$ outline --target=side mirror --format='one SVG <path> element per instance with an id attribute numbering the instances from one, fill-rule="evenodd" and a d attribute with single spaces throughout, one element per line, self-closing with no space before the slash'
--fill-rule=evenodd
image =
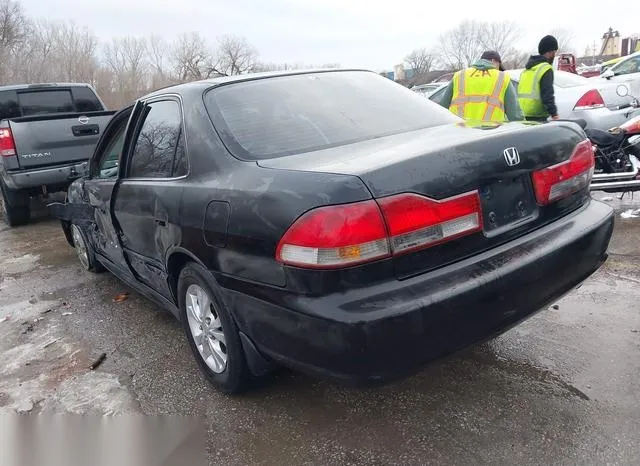
<path id="1" fill-rule="evenodd" d="M 599 76 L 606 79 L 609 79 L 616 75 L 615 74 L 611 69 L 607 69 Z"/>

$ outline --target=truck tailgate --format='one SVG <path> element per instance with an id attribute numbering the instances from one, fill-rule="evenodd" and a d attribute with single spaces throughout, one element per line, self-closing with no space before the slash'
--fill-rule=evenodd
<path id="1" fill-rule="evenodd" d="M 91 156 L 101 133 L 116 111 L 101 111 L 99 112 L 55 114 L 23 117 L 10 120 L 10 126 L 17 149 L 19 168 L 34 168 L 40 166 L 60 165 L 86 160 Z"/>

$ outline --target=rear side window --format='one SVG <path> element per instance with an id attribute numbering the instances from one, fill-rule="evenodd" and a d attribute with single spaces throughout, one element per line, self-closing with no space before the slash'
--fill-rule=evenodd
<path id="1" fill-rule="evenodd" d="M 229 84 L 212 89 L 205 94 L 205 104 L 215 126 L 228 149 L 239 158 L 256 160 L 312 151 L 458 121 L 456 116 L 420 95 L 375 73 L 356 71 L 340 71 L 276 77 Z"/>
<path id="2" fill-rule="evenodd" d="M 19 106 L 17 100 L 17 95 L 15 91 L 0 91 L 0 120 L 5 119 L 20 117 L 21 115 Z"/>
<path id="3" fill-rule="evenodd" d="M 184 148 L 184 139 L 180 138 L 181 132 L 181 112 L 178 102 L 171 100 L 153 102 L 144 108 L 144 121 L 136 139 L 131 157 L 129 172 L 129 178 L 168 178 L 185 174 L 186 158 Z M 179 161 L 175 163 L 177 153 Z"/>
<path id="4" fill-rule="evenodd" d="M 104 110 L 103 106 L 98 99 L 94 92 L 88 87 L 78 87 L 73 89 L 73 95 L 77 112 L 91 112 L 100 111 Z"/>
<path id="5" fill-rule="evenodd" d="M 36 91 L 18 92 L 18 102 L 23 116 L 39 115 L 43 114 L 60 113 L 75 112 L 74 104 L 70 90 L 47 90 L 45 91 Z"/>

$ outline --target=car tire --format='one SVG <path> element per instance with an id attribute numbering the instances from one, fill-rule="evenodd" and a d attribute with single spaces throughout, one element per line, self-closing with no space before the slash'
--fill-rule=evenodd
<path id="1" fill-rule="evenodd" d="M 30 200 L 29 196 L 19 191 L 11 190 L 0 180 L 0 186 L 2 194 L 3 214 L 6 222 L 10 227 L 14 227 L 24 225 L 28 223 L 30 219 L 30 208 L 29 204 Z"/>
<path id="2" fill-rule="evenodd" d="M 70 233 L 74 248 L 81 264 L 85 270 L 94 273 L 99 273 L 104 271 L 104 267 L 97 261 L 94 249 L 83 229 L 77 225 L 71 223 L 70 228 Z"/>
<path id="3" fill-rule="evenodd" d="M 237 393 L 245 389 L 250 378 L 237 326 L 225 305 L 215 280 L 205 268 L 195 263 L 189 263 L 182 269 L 178 281 L 178 293 L 182 324 L 190 346 L 199 367 L 209 382 L 221 391 L 228 394 Z"/>

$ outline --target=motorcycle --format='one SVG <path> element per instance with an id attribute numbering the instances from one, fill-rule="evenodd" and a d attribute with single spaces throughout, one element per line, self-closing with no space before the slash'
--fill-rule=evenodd
<path id="1" fill-rule="evenodd" d="M 594 146 L 595 168 L 590 189 L 592 191 L 602 191 L 610 193 L 617 192 L 627 192 L 640 191 L 640 113 L 619 126 L 606 131 L 594 129 L 585 129 L 585 133 Z"/>

